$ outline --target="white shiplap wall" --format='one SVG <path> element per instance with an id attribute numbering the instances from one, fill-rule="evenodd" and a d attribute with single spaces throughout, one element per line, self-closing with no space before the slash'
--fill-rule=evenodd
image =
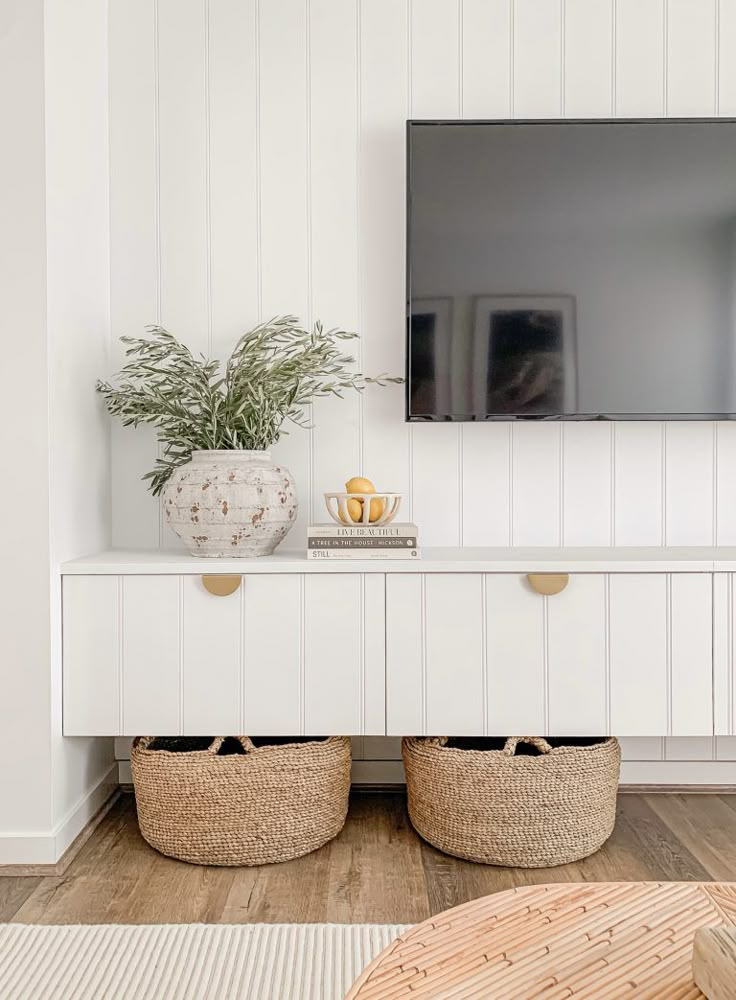
<path id="1" fill-rule="evenodd" d="M 161 322 L 200 351 L 223 353 L 243 329 L 275 313 L 290 311 L 361 331 L 358 363 L 365 372 L 404 372 L 404 138 L 406 117 L 506 117 L 714 115 L 736 114 L 736 69 L 729 55 L 736 43 L 736 0 L 110 0 L 111 286 L 113 335 L 139 331 L 145 323 Z M 288 543 L 299 546 L 311 514 L 319 516 L 321 494 L 361 471 L 385 487 L 406 492 L 426 545 L 621 545 L 736 544 L 736 425 L 704 423 L 408 425 L 403 422 L 403 388 L 393 387 L 340 401 L 318 401 L 313 431 L 295 431 L 277 447 L 300 487 L 301 513 Z M 139 481 L 156 451 L 151 434 L 114 429 L 114 542 L 120 546 L 167 547 L 176 543 Z M 704 759 L 730 755 L 725 743 L 656 741 L 632 747 L 636 757 Z"/>

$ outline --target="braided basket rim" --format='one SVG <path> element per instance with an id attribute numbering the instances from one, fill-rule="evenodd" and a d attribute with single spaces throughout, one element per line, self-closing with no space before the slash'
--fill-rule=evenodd
<path id="1" fill-rule="evenodd" d="M 251 749 L 246 752 L 233 754 L 224 754 L 212 753 L 209 747 L 200 750 L 180 751 L 175 751 L 164 749 L 153 749 L 149 746 L 143 747 L 137 741 L 140 737 L 136 738 L 131 747 L 131 755 L 156 759 L 164 757 L 171 757 L 177 760 L 197 759 L 218 760 L 230 763 L 266 754 L 287 753 L 315 753 L 319 751 L 327 751 L 345 745 L 345 741 L 349 741 L 350 737 L 332 735 L 320 740 L 306 740 L 302 742 L 279 744 L 269 744 Z"/>
<path id="2" fill-rule="evenodd" d="M 439 751 L 450 756 L 462 756 L 463 759 L 477 761 L 501 758 L 505 761 L 523 761 L 535 766 L 547 759 L 593 752 L 600 753 L 621 749 L 617 737 L 607 737 L 596 743 L 588 745 L 566 745 L 555 747 L 545 753 L 541 752 L 535 755 L 508 753 L 502 748 L 493 750 L 482 750 L 448 746 L 435 742 L 436 737 L 403 737 L 402 744 L 409 753 L 419 750 Z"/>

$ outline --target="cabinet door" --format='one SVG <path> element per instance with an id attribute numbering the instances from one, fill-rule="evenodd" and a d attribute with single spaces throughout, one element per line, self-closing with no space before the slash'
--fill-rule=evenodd
<path id="1" fill-rule="evenodd" d="M 199 576 L 66 577 L 64 581 L 64 731 L 66 735 L 211 734 L 295 735 L 304 734 L 383 735 L 385 728 L 384 576 L 380 575 L 254 574 L 244 576 L 238 591 L 222 598 L 206 591 Z"/>
<path id="2" fill-rule="evenodd" d="M 247 578 L 244 596 L 244 731 L 256 735 L 282 734 L 333 735 L 383 735 L 385 730 L 385 619 L 384 575 L 339 574 L 261 575 Z"/>
<path id="3" fill-rule="evenodd" d="M 606 731 L 605 580 L 600 576 L 575 576 L 564 592 L 551 598 L 535 594 L 522 574 L 428 574 L 387 577 L 387 718 L 389 734 L 500 735 L 554 732 L 560 734 L 602 733 Z"/>
<path id="4" fill-rule="evenodd" d="M 607 707 L 606 646 L 606 595 L 608 580 L 603 574 L 578 574 L 570 576 L 567 587 L 559 594 L 543 598 L 545 603 L 547 715 L 546 723 L 547 733 L 555 735 L 599 735 L 608 733 Z"/>
<path id="5" fill-rule="evenodd" d="M 387 659 L 387 735 L 433 734 L 440 735 L 476 734 L 484 730 L 484 679 L 482 574 L 397 574 L 386 577 Z"/>
<path id="6" fill-rule="evenodd" d="M 606 700 L 605 603 L 606 581 L 604 575 L 571 575 L 565 590 L 550 596 L 541 595 L 532 590 L 526 575 L 489 575 L 486 580 L 486 600 L 488 733 L 494 735 L 522 734 L 595 735 L 607 732 Z"/>
<path id="7" fill-rule="evenodd" d="M 66 735 L 119 735 L 123 733 L 121 714 L 120 687 L 121 677 L 120 622 L 122 606 L 121 578 L 114 576 L 87 577 L 71 576 L 63 579 L 62 599 L 63 633 L 63 728 Z"/>
<path id="8" fill-rule="evenodd" d="M 608 617 L 610 696 L 610 732 L 622 736 L 694 736 L 711 735 L 713 731 L 712 638 L 712 576 L 708 574 L 618 574 L 610 576 Z"/>
<path id="9" fill-rule="evenodd" d="M 559 736 L 615 734 L 623 736 L 704 735 L 712 733 L 711 582 L 710 574 L 574 574 L 561 594 L 546 597 L 533 592 L 524 574 L 429 574 L 387 577 L 387 721 L 389 734 L 479 735 L 544 734 Z"/>

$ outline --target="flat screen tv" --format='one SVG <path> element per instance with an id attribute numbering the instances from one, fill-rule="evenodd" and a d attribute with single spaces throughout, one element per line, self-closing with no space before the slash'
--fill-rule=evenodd
<path id="1" fill-rule="evenodd" d="M 407 416 L 408 420 L 621 419 L 729 419 L 736 416 L 736 120 L 512 121 L 485 122 L 413 121 L 408 123 L 408 193 Z"/>

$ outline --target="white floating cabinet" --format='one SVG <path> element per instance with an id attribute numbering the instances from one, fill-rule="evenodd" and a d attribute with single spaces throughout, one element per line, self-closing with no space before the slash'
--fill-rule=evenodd
<path id="1" fill-rule="evenodd" d="M 199 575 L 69 575 L 63 581 L 64 651 L 64 735 L 205 734 L 341 734 L 384 735 L 384 644 L 374 639 L 384 634 L 384 576 L 289 574 L 244 576 L 236 593 L 221 598 L 206 591 Z"/>
<path id="2" fill-rule="evenodd" d="M 437 574 L 387 577 L 387 734 L 506 735 L 512 733 L 561 735 L 678 736 L 700 735 L 713 732 L 712 643 L 712 577 L 708 574 L 573 574 L 560 594 L 544 597 L 531 589 L 525 574 Z"/>
<path id="3" fill-rule="evenodd" d="M 309 562 L 299 554 L 285 553 L 252 561 L 195 559 L 175 552 L 112 552 L 67 564 L 63 569 L 63 623 L 64 731 L 67 736 L 159 734 L 345 735 L 615 735 L 625 737 L 736 736 L 736 691 L 734 641 L 736 630 L 736 551 L 721 549 L 450 549 L 424 550 L 421 560 L 370 562 Z M 202 574 L 243 575 L 237 591 L 218 597 L 204 588 Z M 531 588 L 527 574 L 569 574 L 565 588 L 546 597 Z"/>

